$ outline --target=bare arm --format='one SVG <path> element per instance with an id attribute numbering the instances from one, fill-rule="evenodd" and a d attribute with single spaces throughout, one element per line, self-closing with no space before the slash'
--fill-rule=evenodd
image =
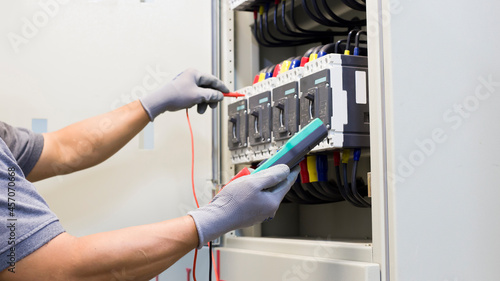
<path id="1" fill-rule="evenodd" d="M 208 106 L 215 107 L 223 98 L 222 92 L 229 92 L 226 86 L 214 76 L 202 73 L 194 69 L 187 69 L 171 81 L 156 91 L 149 94 L 140 101 L 136 101 L 110 112 L 81 121 L 54 132 L 44 134 L 44 147 L 40 159 L 27 177 L 32 182 L 48 178 L 53 176 L 66 174 L 88 168 L 100 163 L 110 157 L 126 144 L 152 120 L 165 111 L 174 111 L 198 105 L 198 112 L 203 114 Z"/>
<path id="2" fill-rule="evenodd" d="M 66 174 L 88 168 L 100 163 L 107 159 L 119 150 L 147 125 L 150 120 L 140 101 L 136 101 L 107 113 L 81 121 L 66 127 L 60 130 L 44 134 L 44 147 L 39 160 L 33 169 L 27 177 L 27 179 L 33 182 L 54 176 Z"/>
<path id="3" fill-rule="evenodd" d="M 198 245 L 198 236 L 194 220 L 189 216 L 179 218 L 148 225 L 134 227 L 77 238 L 65 233 L 58 236 L 45 245 L 16 264 L 16 273 L 14 274 L 5 270 L 0 273 L 0 280 L 38 280 L 42 281 L 47 280 L 149 280 L 171 266 L 179 259 Z"/>

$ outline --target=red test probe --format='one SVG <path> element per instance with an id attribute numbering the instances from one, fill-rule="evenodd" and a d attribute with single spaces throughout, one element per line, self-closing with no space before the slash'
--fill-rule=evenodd
<path id="1" fill-rule="evenodd" d="M 245 95 L 240 93 L 232 92 L 228 93 L 224 93 L 222 94 L 226 97 L 244 97 Z"/>

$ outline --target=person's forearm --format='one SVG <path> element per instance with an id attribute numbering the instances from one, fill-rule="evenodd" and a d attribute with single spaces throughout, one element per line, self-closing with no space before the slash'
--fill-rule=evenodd
<path id="1" fill-rule="evenodd" d="M 107 113 L 75 123 L 57 131 L 44 134 L 44 147 L 40 159 L 27 177 L 31 181 L 35 181 L 58 175 L 66 174 L 84 169 L 93 166 L 102 162 L 111 156 L 119 150 L 147 125 L 150 120 L 147 114 L 139 101 L 136 101 Z"/>
<path id="2" fill-rule="evenodd" d="M 174 264 L 177 260 L 196 247 L 198 243 L 198 236 L 193 219 L 189 216 L 178 218 L 154 224 L 133 227 L 76 238 L 66 234 L 60 235 L 43 247 L 19 262 L 16 267 L 16 275 L 4 270 L 0 275 L 0 280 L 7 280 L 75 280 L 149 280 Z"/>

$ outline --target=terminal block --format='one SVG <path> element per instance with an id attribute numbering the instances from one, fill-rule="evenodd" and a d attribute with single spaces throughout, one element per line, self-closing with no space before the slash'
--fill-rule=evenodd
<path id="1" fill-rule="evenodd" d="M 315 118 L 320 118 L 329 130 L 328 137 L 316 147 L 314 151 L 336 148 L 356 148 L 369 147 L 369 107 L 367 83 L 367 57 L 361 56 L 352 56 L 336 54 L 330 54 L 306 64 L 304 72 L 304 77 L 300 79 L 300 126 L 304 127 Z"/>

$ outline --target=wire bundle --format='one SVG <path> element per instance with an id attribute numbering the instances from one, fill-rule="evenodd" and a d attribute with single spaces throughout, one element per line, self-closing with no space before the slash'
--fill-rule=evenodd
<path id="1" fill-rule="evenodd" d="M 299 4 L 303 13 L 306 15 L 307 19 L 319 24 L 320 29 L 313 30 L 300 26 L 296 9 L 295 0 L 290 0 L 288 6 L 286 0 L 275 0 L 273 9 L 270 3 L 265 4 L 254 10 L 254 15 L 253 36 L 260 45 L 266 47 L 290 47 L 319 42 L 325 43 L 332 42 L 334 37 L 347 35 L 349 31 L 355 28 L 359 29 L 366 25 L 366 19 L 361 19 L 355 18 L 348 20 L 341 17 L 328 5 L 327 0 L 302 0 Z M 366 11 L 365 5 L 354 0 L 342 0 L 343 4 L 349 9 L 360 11 Z M 269 15 L 272 10 L 273 16 L 273 20 L 269 22 Z"/>

